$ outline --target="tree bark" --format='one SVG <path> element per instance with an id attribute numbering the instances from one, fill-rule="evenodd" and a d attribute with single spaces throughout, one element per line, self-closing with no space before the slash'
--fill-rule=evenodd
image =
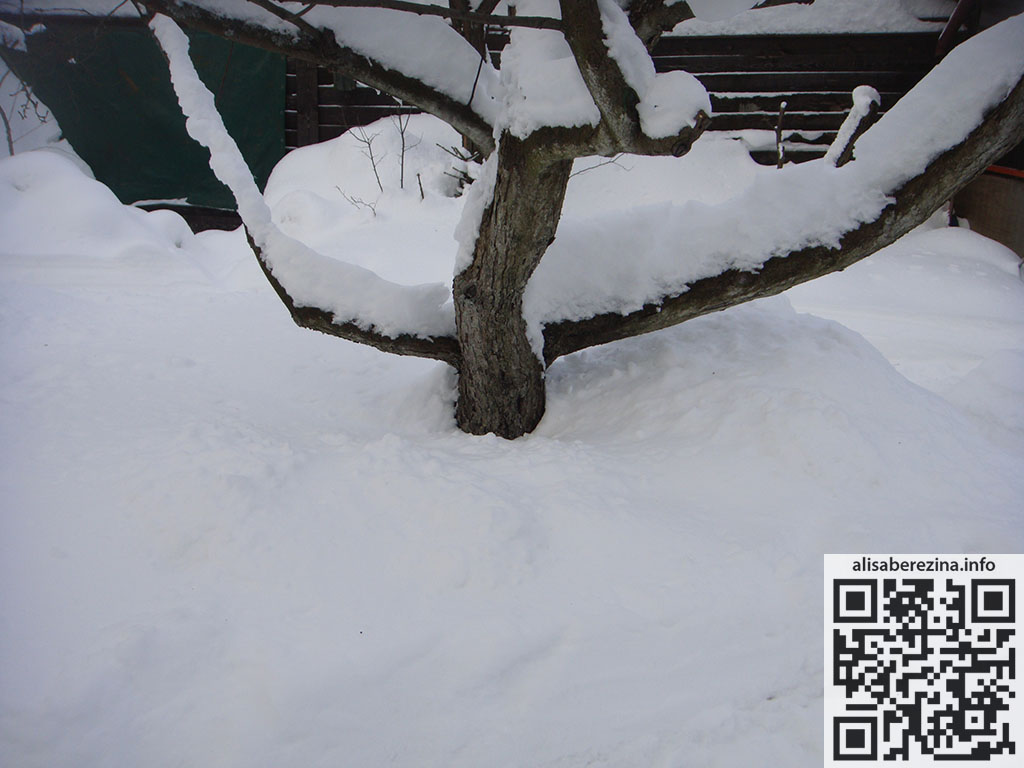
<path id="1" fill-rule="evenodd" d="M 497 175 L 492 199 L 483 214 L 471 264 L 455 277 L 453 289 L 460 356 L 456 418 L 460 429 L 475 434 L 493 433 L 511 440 L 533 430 L 543 415 L 545 407 L 544 364 L 531 345 L 523 316 L 523 293 L 529 279 L 555 234 L 573 161 L 551 158 L 531 142 L 505 134 L 499 144 Z"/>

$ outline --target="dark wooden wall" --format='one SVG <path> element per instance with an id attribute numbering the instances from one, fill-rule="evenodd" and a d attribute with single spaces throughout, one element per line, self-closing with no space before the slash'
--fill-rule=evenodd
<path id="1" fill-rule="evenodd" d="M 782 101 L 788 103 L 782 125 L 789 158 L 797 160 L 820 156 L 832 140 L 851 104 L 851 91 L 860 84 L 876 87 L 882 98 L 883 112 L 918 82 L 935 64 L 936 33 L 889 33 L 883 34 L 747 36 L 662 38 L 653 55 L 658 71 L 686 70 L 698 77 L 712 95 L 712 131 L 775 130 Z M 289 149 L 333 138 L 353 127 L 362 126 L 389 115 L 415 111 L 374 90 L 301 62 L 289 61 L 286 87 L 285 140 Z M 494 34 L 488 41 L 492 58 L 497 61 L 506 39 Z M 774 148 L 761 159 L 774 161 Z"/>
<path id="2" fill-rule="evenodd" d="M 655 51 L 654 60 L 659 72 L 682 69 L 696 76 L 711 94 L 713 112 L 711 131 L 776 130 L 781 104 L 786 103 L 782 126 L 789 159 L 798 160 L 820 156 L 832 141 L 851 106 L 851 93 L 856 86 L 873 86 L 881 95 L 883 113 L 918 82 L 935 64 L 936 35 L 928 33 L 893 33 L 885 34 L 811 35 L 784 35 L 765 37 L 707 37 L 663 38 Z M 775 162 L 774 148 L 757 159 Z"/>

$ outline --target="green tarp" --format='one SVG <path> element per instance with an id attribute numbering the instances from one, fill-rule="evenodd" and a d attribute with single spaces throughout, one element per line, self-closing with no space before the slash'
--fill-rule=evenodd
<path id="1" fill-rule="evenodd" d="M 46 30 L 27 37 L 27 53 L 2 48 L 3 59 L 53 113 L 65 137 L 102 182 L 111 188 L 124 203 L 157 199 L 186 199 L 192 205 L 235 208 L 232 195 L 210 172 L 208 151 L 188 138 L 183 117 L 170 84 L 167 65 L 154 39 L 143 24 L 110 19 L 96 20 L 46 18 Z M 227 129 L 235 139 L 262 189 L 274 165 L 284 154 L 285 58 L 203 33 L 190 31 L 191 53 L 201 78 L 214 94 Z"/>

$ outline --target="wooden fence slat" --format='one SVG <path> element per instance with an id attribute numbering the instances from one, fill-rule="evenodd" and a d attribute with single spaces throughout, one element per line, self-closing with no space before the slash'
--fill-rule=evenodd
<path id="1" fill-rule="evenodd" d="M 832 92 L 762 93 L 744 93 L 740 95 L 734 95 L 723 93 L 711 93 L 712 108 L 715 113 L 754 112 L 777 112 L 781 101 L 787 101 L 787 109 L 798 112 L 848 112 L 852 104 L 851 92 L 845 91 Z M 880 92 L 882 112 L 888 109 L 903 95 L 897 92 Z"/>
<path id="2" fill-rule="evenodd" d="M 835 50 L 828 54 L 805 53 L 786 55 L 685 55 L 659 56 L 655 58 L 656 67 L 661 71 L 684 70 L 693 74 L 735 72 L 785 72 L 818 71 L 847 72 L 906 71 L 928 72 L 934 62 L 934 56 L 922 56 L 908 57 L 898 51 L 889 51 L 882 53 L 853 53 L 842 50 Z"/>
<path id="3" fill-rule="evenodd" d="M 893 72 L 873 72 L 869 73 L 847 72 L 812 72 L 807 72 L 716 74 L 699 75 L 698 79 L 710 92 L 778 92 L 851 91 L 859 85 L 870 85 L 881 91 L 907 91 L 921 78 L 917 73 Z"/>
<path id="4" fill-rule="evenodd" d="M 297 142 L 300 147 L 319 142 L 317 120 L 317 89 L 318 69 L 315 65 L 302 61 L 296 61 L 295 66 L 296 71 L 295 84 L 296 88 L 297 134 Z"/>
<path id="5" fill-rule="evenodd" d="M 934 56 L 937 33 L 808 34 L 796 34 L 753 36 L 696 36 L 662 37 L 655 50 L 655 55 L 665 56 L 682 55 L 722 55 L 777 56 L 808 54 L 817 55 L 830 55 L 838 49 L 849 52 L 866 53 L 876 52 L 883 56 L 891 51 L 899 51 L 908 57 L 921 56 Z"/>
<path id="6" fill-rule="evenodd" d="M 726 131 L 751 129 L 762 130 L 774 130 L 778 122 L 778 113 L 725 113 L 712 116 L 710 130 Z M 837 112 L 831 113 L 794 113 L 787 110 L 782 120 L 783 130 L 836 131 L 845 119 L 845 114 Z"/>

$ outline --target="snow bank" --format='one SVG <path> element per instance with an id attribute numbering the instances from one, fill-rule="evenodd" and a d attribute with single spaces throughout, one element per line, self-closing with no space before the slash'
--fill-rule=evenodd
<path id="1" fill-rule="evenodd" d="M 36 255 L 69 254 L 90 258 L 111 259 L 134 253 L 154 255 L 168 249 L 179 249 L 191 236 L 191 230 L 179 215 L 168 212 L 150 213 L 123 205 L 108 188 L 86 175 L 75 160 L 58 151 L 43 150 L 16 154 L 0 162 L 0 252 Z M 60 227 L 53 226 L 55 211 L 60 211 Z"/>
<path id="2" fill-rule="evenodd" d="M 452 233 L 465 201 L 457 194 L 457 181 L 449 174 L 468 168 L 441 147 L 461 147 L 461 137 L 450 126 L 428 115 L 413 115 L 402 118 L 406 135 L 404 185 L 402 189 L 402 144 L 397 118 L 387 118 L 329 141 L 291 151 L 275 167 L 264 192 L 275 223 L 287 234 L 326 256 L 347 259 L 393 282 L 405 285 L 451 280 Z M 383 193 L 378 185 L 363 137 L 371 142 Z M 443 268 L 435 266 L 438 253 L 446 255 Z M 381 230 L 391 233 L 382 247 Z"/>
<path id="3" fill-rule="evenodd" d="M 544 768 L 584 765 L 821 766 L 821 554 L 838 551 L 994 551 L 1024 547 L 1020 354 L 1024 347 L 1024 289 L 1012 254 L 968 231 L 945 229 L 918 234 L 842 273 L 802 287 L 793 305 L 842 322 L 794 312 L 785 296 L 739 307 L 665 331 L 564 357 L 548 371 L 548 413 L 535 434 L 514 442 L 461 434 L 453 424 L 454 377 L 443 363 L 392 356 L 294 327 L 264 279 L 240 232 L 172 235 L 181 218 L 131 210 L 61 157 L 33 152 L 0 163 L 0 489 L 0 752 L 11 765 L 74 768 L 84 765 L 354 766 Z M 455 244 L 435 245 L 434 228 L 451 235 L 460 201 L 400 192 L 388 165 L 377 217 L 329 197 L 338 168 L 354 195 L 376 183 L 357 145 L 339 142 L 291 154 L 271 180 L 272 218 L 313 243 L 374 227 L 379 252 L 421 238 L 412 267 L 450 279 Z M 713 207 L 773 171 L 754 166 L 738 143 L 711 139 L 682 159 L 623 158 L 572 177 L 566 219 L 602 218 L 624 208 L 689 199 Z M 292 219 L 303 174 L 313 194 L 345 214 Z"/>

